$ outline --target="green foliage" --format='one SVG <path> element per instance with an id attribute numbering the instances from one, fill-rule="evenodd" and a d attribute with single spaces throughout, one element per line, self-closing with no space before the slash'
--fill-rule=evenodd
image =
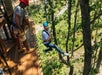
<path id="1" fill-rule="evenodd" d="M 31 18 L 33 19 L 35 23 L 41 23 L 46 19 L 43 18 L 44 16 L 43 12 L 42 14 L 43 10 L 42 5 L 30 5 L 28 8 L 28 12 L 30 13 L 28 13 Z"/>
<path id="2" fill-rule="evenodd" d="M 50 52 L 46 53 L 42 52 L 47 48 L 43 45 L 43 43 L 41 35 L 42 32 L 40 31 L 37 35 L 38 46 L 40 54 L 41 62 L 44 75 L 68 75 L 69 69 L 69 68 L 64 65 L 64 64 L 60 62 L 57 51 L 55 50 L 54 50 Z M 54 1 L 53 3 L 53 7 L 50 7 L 49 2 L 47 5 L 47 12 L 49 13 L 45 14 L 43 8 L 45 6 L 41 5 L 32 5 L 28 8 L 30 12 L 29 13 L 30 17 L 34 19 L 35 24 L 40 23 L 38 24 L 42 24 L 42 22 L 46 20 L 45 18 L 47 14 L 48 18 L 49 25 L 51 22 L 51 11 L 55 11 L 54 12 L 55 15 L 59 13 L 58 12 L 62 9 L 62 7 L 66 5 L 66 0 L 54 0 L 56 1 L 52 0 Z M 68 45 L 69 47 L 70 52 L 72 48 L 72 41 L 75 41 L 74 49 L 77 49 L 82 43 L 83 45 L 83 39 L 81 23 L 81 17 L 80 8 L 78 8 L 78 16 L 75 35 L 75 40 L 73 37 L 74 27 L 73 29 L 74 25 L 74 15 L 76 10 L 76 6 L 75 8 L 77 2 L 78 1 L 74 0 L 72 2 L 72 8 L 71 25 L 69 43 Z M 66 51 L 66 40 L 68 32 L 68 24 L 67 20 L 68 16 L 67 12 L 69 11 L 65 11 L 62 15 L 55 19 L 55 23 L 56 31 L 58 46 L 64 51 Z M 80 47 L 82 48 L 77 51 L 78 52 L 74 52 L 75 54 L 80 55 L 81 55 L 81 57 L 75 57 L 70 59 L 71 61 L 71 66 L 72 64 L 75 68 L 74 75 L 82 75 L 83 63 L 84 62 L 83 55 L 81 51 L 83 51 L 83 47 Z M 100 9 L 101 5 L 100 6 L 100 2 L 98 3 L 99 0 L 94 0 L 94 3 L 93 0 L 91 1 L 90 2 L 90 8 L 91 22 L 94 18 L 94 14 L 96 13 L 96 15 L 97 15 Z M 95 20 L 95 21 L 91 26 L 92 31 L 94 31 L 98 29 L 99 30 L 101 30 L 102 28 L 102 24 L 101 20 Z M 98 43 L 97 43 L 92 47 L 96 49 L 96 46 L 98 49 L 101 45 Z M 92 69 L 92 72 L 91 70 L 90 75 L 95 75 L 94 69 Z M 98 33 L 97 38 L 98 39 L 100 39 L 101 36 Z M 93 39 L 94 39 L 95 35 L 92 35 Z M 67 59 L 66 57 L 63 58 Z M 78 65 L 81 64 L 80 66 Z M 96 12 L 97 10 L 98 12 Z M 50 26 L 51 28 L 51 25 Z M 79 53 L 80 51 L 80 54 Z"/>
<path id="3" fill-rule="evenodd" d="M 99 73 L 99 69 L 95 68 L 97 69 L 94 69 L 94 71 L 95 73 Z"/>
<path id="4" fill-rule="evenodd" d="M 62 67 L 64 65 L 60 63 L 59 60 L 54 57 L 54 58 L 51 59 L 45 62 L 46 66 L 42 68 L 44 68 L 44 75 L 53 75 L 53 73 L 56 73 L 57 74 Z M 56 61 L 55 62 L 55 60 L 56 60 Z M 54 72 L 54 70 L 55 70 L 55 71 Z"/>
<path id="5" fill-rule="evenodd" d="M 46 53 L 42 52 L 47 48 L 43 45 L 41 38 L 41 31 L 38 36 L 37 34 L 37 39 L 40 52 L 40 55 L 42 67 L 44 75 L 64 75 L 62 74 L 67 75 L 66 70 L 65 66 L 64 69 L 65 67 L 65 71 L 63 71 L 63 66 L 64 66 L 60 61 L 58 57 L 58 53 L 54 50 L 50 52 Z"/>
<path id="6" fill-rule="evenodd" d="M 88 74 L 91 75 L 96 75 L 94 68 L 92 68 L 90 73 Z"/>

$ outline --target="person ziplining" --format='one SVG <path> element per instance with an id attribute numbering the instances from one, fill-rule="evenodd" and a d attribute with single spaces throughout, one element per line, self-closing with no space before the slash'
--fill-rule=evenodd
<path id="1" fill-rule="evenodd" d="M 53 35 L 51 31 L 50 30 L 49 25 L 48 27 L 48 22 L 44 22 L 43 24 L 44 30 L 42 32 L 42 36 L 43 44 L 49 49 L 44 50 L 44 52 L 52 51 L 53 48 L 59 52 L 59 53 L 65 55 L 66 56 L 70 55 L 69 54 L 60 49 L 57 45 L 51 43 L 52 35 Z"/>

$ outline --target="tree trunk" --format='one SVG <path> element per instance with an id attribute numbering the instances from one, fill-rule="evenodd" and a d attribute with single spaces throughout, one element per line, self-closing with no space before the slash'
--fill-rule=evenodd
<path id="1" fill-rule="evenodd" d="M 72 57 L 73 55 L 75 42 L 75 35 L 76 29 L 76 25 L 77 21 L 76 23 L 77 19 L 77 15 L 79 3 L 77 2 L 75 14 L 74 18 L 75 16 L 74 21 L 74 28 L 72 29 L 74 29 L 72 42 Z"/>
<path id="2" fill-rule="evenodd" d="M 80 2 L 81 12 L 82 18 L 82 22 L 83 36 L 83 42 L 85 51 L 84 60 L 84 66 L 83 75 L 89 75 L 91 68 L 91 62 L 92 54 L 91 41 L 91 35 L 90 22 L 90 17 L 89 4 L 89 0 L 79 0 Z"/>
<path id="3" fill-rule="evenodd" d="M 4 4 L 5 8 L 5 12 L 6 11 L 8 16 L 11 16 L 13 13 L 12 1 L 10 0 L 2 0 Z"/>
<path id="4" fill-rule="evenodd" d="M 71 24 L 71 11 L 72 3 L 71 5 L 72 1 L 73 0 L 69 0 L 68 3 L 68 21 L 67 19 L 68 25 L 68 32 L 66 40 L 66 50 L 67 54 L 69 50 L 68 42 L 69 43 L 70 34 Z M 69 62 L 69 57 L 67 57 L 67 62 Z"/>
<path id="5" fill-rule="evenodd" d="M 57 45 L 56 32 L 55 23 L 54 19 L 55 21 L 54 16 L 54 12 L 53 8 L 54 10 L 53 5 L 53 0 L 50 0 L 49 5 L 50 3 L 51 11 L 51 16 L 52 26 L 54 39 L 55 44 Z"/>
<path id="6" fill-rule="evenodd" d="M 44 14 L 46 18 L 47 23 L 48 21 L 48 17 L 47 6 L 47 0 L 44 0 L 44 9 L 45 13 Z"/>
<path id="7" fill-rule="evenodd" d="M 69 48 L 68 44 L 69 42 L 70 35 L 71 23 L 71 12 L 72 4 L 72 0 L 69 0 L 68 3 L 68 22 L 67 20 L 68 24 L 68 33 L 66 43 L 66 51 L 68 54 Z M 69 67 L 70 65 L 70 70 L 69 75 L 73 75 L 73 72 L 74 68 L 71 64 L 69 56 L 67 56 L 67 62 Z"/>
<path id="8" fill-rule="evenodd" d="M 10 20 L 12 20 L 13 9 L 12 5 L 12 1 L 10 0 L 6 1 L 8 0 L 1 0 L 4 10 L 4 16 L 8 26 L 9 32 L 10 30 L 11 38 L 12 36 L 13 38 L 12 33 L 10 29 Z M 7 33 L 6 31 L 5 33 Z M 8 39 L 8 36 L 7 37 Z M 9 36 L 9 38 L 10 38 L 10 37 Z"/>
<path id="9" fill-rule="evenodd" d="M 5 25 L 3 27 L 4 32 L 6 36 L 6 39 L 10 39 L 10 37 L 8 33 L 8 31 Z"/>
<path id="10" fill-rule="evenodd" d="M 72 66 L 70 66 L 70 70 L 69 75 L 73 75 L 74 67 Z"/>

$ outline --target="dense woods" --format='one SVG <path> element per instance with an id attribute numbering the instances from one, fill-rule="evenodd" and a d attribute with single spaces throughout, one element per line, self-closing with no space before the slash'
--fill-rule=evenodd
<path id="1" fill-rule="evenodd" d="M 38 26 L 42 27 L 42 23 L 45 21 L 47 21 L 53 33 L 53 43 L 58 45 L 62 50 L 70 54 L 68 57 L 67 55 L 67 57 L 60 54 L 54 50 L 47 53 L 42 52 L 47 48 L 43 45 L 43 43 L 41 33 L 42 33 L 42 29 L 38 28 L 39 29 L 35 31 L 40 31 L 36 34 L 37 36 L 37 41 L 40 54 L 39 53 L 40 57 L 42 70 L 44 75 L 95 75 L 101 71 L 100 68 L 101 67 L 102 67 L 102 26 L 102 0 L 39 0 L 38 3 L 33 1 L 35 3 L 30 4 L 28 8 L 26 9 L 28 13 L 29 17 L 33 19 L 35 24 L 35 27 L 39 27 Z M 13 0 L 15 1 L 17 0 Z"/>
<path id="2" fill-rule="evenodd" d="M 39 32 L 38 37 L 38 41 L 40 52 L 42 54 L 40 54 L 42 62 L 42 66 L 44 74 L 45 75 L 84 75 L 95 75 L 97 71 L 98 72 L 101 65 L 101 46 L 101 42 L 100 41 L 102 37 L 101 36 L 101 20 L 102 16 L 101 9 L 102 5 L 100 0 L 88 1 L 90 0 L 70 0 L 60 1 L 48 0 L 44 0 L 44 2 L 42 6 L 40 7 L 45 9 L 43 10 L 39 10 L 42 12 L 43 11 L 43 14 L 40 14 L 40 11 L 39 14 L 39 18 L 43 18 L 40 20 L 35 21 L 38 23 L 39 22 L 42 26 L 42 22 L 44 21 L 48 21 L 50 24 L 52 31 L 53 29 L 54 37 L 53 42 L 57 44 L 63 50 L 71 54 L 67 57 L 63 57 L 62 55 L 58 55 L 57 52 L 53 51 L 45 54 L 43 54 L 43 50 L 47 48 L 45 47 L 44 47 L 41 41 L 41 32 Z M 57 15 L 61 12 L 62 12 L 58 17 Z M 37 16 L 38 14 L 36 13 L 35 15 Z M 64 10 L 65 8 L 66 10 Z M 62 11 L 63 9 L 63 13 Z M 99 63 L 100 65 L 98 65 Z M 66 8 L 67 6 L 67 9 Z M 44 59 L 45 58 L 47 59 Z"/>

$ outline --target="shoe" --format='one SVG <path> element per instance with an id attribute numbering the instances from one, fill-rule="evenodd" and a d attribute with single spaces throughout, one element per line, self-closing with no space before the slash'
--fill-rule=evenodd
<path id="1" fill-rule="evenodd" d="M 46 53 L 50 50 L 45 50 L 42 52 Z"/>
<path id="2" fill-rule="evenodd" d="M 46 50 L 45 50 L 42 52 L 46 53 Z"/>
<path id="3" fill-rule="evenodd" d="M 51 49 L 53 48 L 50 48 L 45 50 L 42 52 L 46 53 L 53 50 Z"/>
<path id="4" fill-rule="evenodd" d="M 65 56 L 69 56 L 69 54 L 68 53 L 64 53 Z"/>

